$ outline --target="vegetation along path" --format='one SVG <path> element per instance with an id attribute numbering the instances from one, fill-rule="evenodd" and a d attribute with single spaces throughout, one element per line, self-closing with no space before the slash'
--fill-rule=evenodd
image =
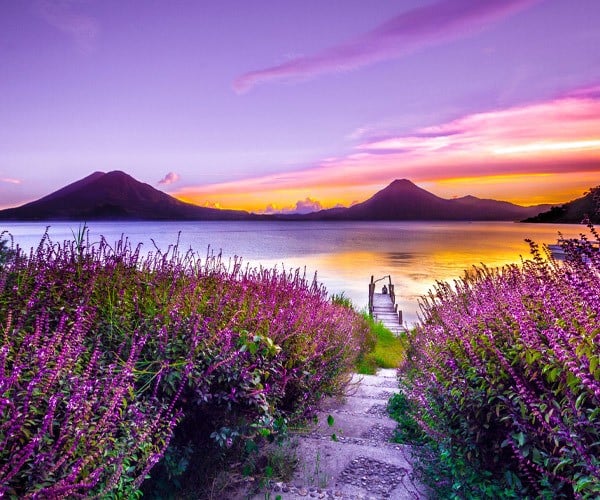
<path id="1" fill-rule="evenodd" d="M 387 414 L 387 400 L 397 391 L 396 372 L 392 369 L 381 369 L 374 375 L 354 375 L 347 396 L 342 399 L 332 398 L 325 400 L 318 415 L 318 420 L 313 426 L 294 435 L 295 451 L 299 462 L 291 481 L 284 483 L 280 482 L 271 484 L 269 490 L 255 496 L 255 500 L 268 497 L 274 499 L 279 497 L 283 500 L 303 498 L 386 499 L 417 499 L 426 497 L 425 489 L 413 478 L 410 447 L 391 442 L 396 424 Z"/>

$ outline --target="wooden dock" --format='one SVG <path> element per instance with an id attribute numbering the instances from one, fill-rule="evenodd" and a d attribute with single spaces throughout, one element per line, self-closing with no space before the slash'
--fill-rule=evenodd
<path id="1" fill-rule="evenodd" d="M 403 324 L 402 317 L 402 310 L 399 311 L 396 301 L 394 285 L 389 275 L 377 280 L 372 276 L 369 286 L 369 313 L 375 320 L 383 323 L 386 328 L 398 335 L 406 330 Z M 380 293 L 375 292 L 377 283 L 385 279 L 386 277 L 389 281 L 380 288 Z"/>

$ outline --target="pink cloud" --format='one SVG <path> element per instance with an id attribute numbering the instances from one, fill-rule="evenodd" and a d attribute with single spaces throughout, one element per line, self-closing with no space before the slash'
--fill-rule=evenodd
<path id="1" fill-rule="evenodd" d="M 518 157 L 520 161 L 535 159 L 554 161 L 563 157 L 574 157 L 579 159 L 596 157 L 600 151 L 600 95 L 599 98 L 581 97 L 567 97 L 547 102 L 482 113 L 472 114 L 444 124 L 417 130 L 415 134 L 398 136 L 361 144 L 357 147 L 360 151 L 372 154 L 383 152 L 393 156 L 398 155 L 414 159 L 426 158 L 437 163 L 437 158 L 452 159 L 485 159 L 491 162 L 509 160 Z"/>
<path id="2" fill-rule="evenodd" d="M 86 53 L 93 51 L 97 37 L 99 33 L 99 26 L 97 21 L 91 16 L 76 12 L 74 8 L 82 3 L 75 0 L 38 0 L 35 5 L 35 10 L 39 16 L 52 26 L 70 37 L 75 43 L 77 47 L 81 52 Z"/>
<path id="3" fill-rule="evenodd" d="M 167 185 L 172 184 L 176 182 L 180 179 L 180 175 L 178 173 L 172 172 L 168 172 L 162 179 L 158 181 L 159 186 L 160 185 Z"/>
<path id="4" fill-rule="evenodd" d="M 265 214 L 305 214 L 318 211 L 324 208 L 322 204 L 317 200 L 313 199 L 307 196 L 304 200 L 298 200 L 294 207 L 287 207 L 279 208 L 272 204 L 267 205 L 264 211 Z"/>
<path id="5" fill-rule="evenodd" d="M 278 80 L 298 80 L 311 78 L 319 74 L 351 70 L 380 61 L 400 57 L 425 47 L 478 32 L 489 25 L 528 7 L 540 0 L 442 0 L 433 4 L 415 8 L 400 14 L 363 35 L 310 56 L 298 57 L 284 63 L 267 68 L 248 72 L 238 77 L 233 84 L 234 90 L 239 93 L 246 92 L 257 84 Z"/>
<path id="6" fill-rule="evenodd" d="M 303 214 L 318 211 L 323 209 L 322 204 L 318 201 L 308 197 L 303 200 L 296 201 L 295 213 Z"/>
<path id="7" fill-rule="evenodd" d="M 0 182 L 5 183 L 14 184 L 19 185 L 17 184 L 21 184 L 22 181 L 19 179 L 6 177 L 2 177 L 1 179 L 0 177 Z"/>
<path id="8" fill-rule="evenodd" d="M 207 186 L 189 187 L 185 193 L 266 193 L 273 190 L 313 189 L 326 187 L 345 187 L 384 184 L 396 178 L 406 177 L 419 182 L 443 179 L 521 174 L 566 174 L 578 172 L 600 173 L 600 95 L 589 90 L 544 102 L 467 115 L 452 121 L 416 130 L 409 134 L 400 134 L 361 143 L 345 155 L 327 159 L 301 170 Z"/>

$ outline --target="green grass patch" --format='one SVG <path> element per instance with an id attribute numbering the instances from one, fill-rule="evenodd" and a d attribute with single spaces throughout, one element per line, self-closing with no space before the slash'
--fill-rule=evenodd
<path id="1" fill-rule="evenodd" d="M 400 393 L 391 397 L 388 403 L 388 413 L 398 424 L 394 437 L 394 442 L 403 444 L 418 445 L 424 444 L 426 440 L 426 436 L 413 416 L 414 409 L 411 403 L 404 394 Z"/>
<path id="2" fill-rule="evenodd" d="M 369 326 L 376 340 L 374 348 L 371 352 L 365 354 L 359 358 L 356 367 L 357 372 L 361 374 L 374 374 L 378 368 L 397 368 L 405 357 L 405 335 L 396 336 L 381 323 L 376 321 L 365 313 L 365 319 Z"/>

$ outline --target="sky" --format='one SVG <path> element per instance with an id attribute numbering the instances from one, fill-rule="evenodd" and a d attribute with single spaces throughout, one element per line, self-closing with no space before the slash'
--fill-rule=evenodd
<path id="1" fill-rule="evenodd" d="M 302 212 L 361 202 L 396 179 L 405 178 L 444 198 L 469 195 L 528 204 L 566 202 L 600 183 L 600 0 L 217 0 L 0 0 L 0 209 L 26 203 L 97 171 L 121 170 L 180 199 L 207 206 L 265 212 Z"/>

